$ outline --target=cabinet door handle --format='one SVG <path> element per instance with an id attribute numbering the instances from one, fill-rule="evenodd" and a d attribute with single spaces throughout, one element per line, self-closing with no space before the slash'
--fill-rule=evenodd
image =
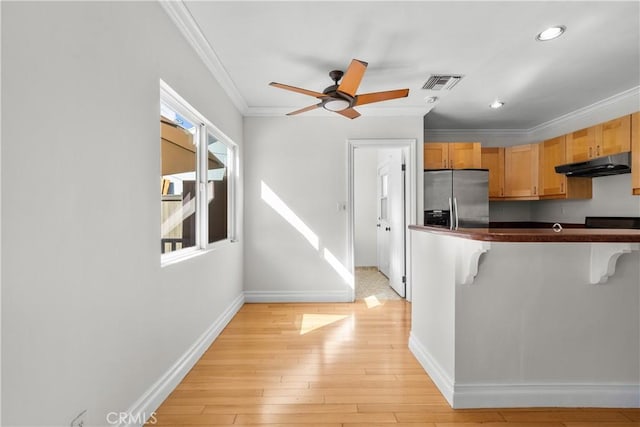
<path id="1" fill-rule="evenodd" d="M 503 196 L 504 196 L 504 190 L 502 187 L 500 190 L 500 195 Z"/>
<path id="2" fill-rule="evenodd" d="M 593 157 L 593 152 L 592 147 L 589 147 L 589 158 Z"/>
<path id="3" fill-rule="evenodd" d="M 453 164 L 453 160 L 450 160 L 450 168 L 453 169 L 454 168 Z"/>
<path id="4" fill-rule="evenodd" d="M 598 144 L 596 147 L 596 156 L 600 156 L 600 147 Z"/>
<path id="5" fill-rule="evenodd" d="M 536 195 L 537 193 L 537 186 L 534 186 L 533 189 L 533 194 Z"/>
<path id="6" fill-rule="evenodd" d="M 386 227 L 385 229 L 386 231 L 390 231 L 390 227 Z"/>
<path id="7" fill-rule="evenodd" d="M 561 193 L 564 193 L 564 183 L 561 183 L 560 185 Z"/>
<path id="8" fill-rule="evenodd" d="M 447 166 L 447 162 L 446 158 L 443 162 L 443 167 L 446 168 Z"/>
<path id="9" fill-rule="evenodd" d="M 453 200 L 453 205 L 455 213 L 455 229 L 457 230 L 459 226 L 459 219 L 457 202 L 457 198 L 454 197 Z"/>

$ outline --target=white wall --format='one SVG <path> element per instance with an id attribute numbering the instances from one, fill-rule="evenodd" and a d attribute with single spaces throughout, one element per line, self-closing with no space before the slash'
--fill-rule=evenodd
<path id="1" fill-rule="evenodd" d="M 636 251 L 619 256 L 614 273 L 604 284 L 590 284 L 590 264 L 595 262 L 596 270 L 607 269 L 609 257 L 593 256 L 595 247 L 603 247 L 604 243 L 516 243 L 484 242 L 411 230 L 414 287 L 410 348 L 444 395 L 454 407 L 608 406 L 613 407 L 637 406 L 640 396 L 640 325 L 639 310 L 640 254 Z M 477 265 L 477 274 L 471 284 L 464 284 Z M 486 251 L 478 260 L 479 253 Z"/>
<path id="2" fill-rule="evenodd" d="M 529 221 L 570 223 L 583 224 L 586 216 L 640 216 L 640 197 L 631 195 L 631 173 L 611 176 L 592 178 L 593 195 L 591 199 L 581 200 L 558 200 L 490 202 L 490 221 Z"/>
<path id="3" fill-rule="evenodd" d="M 273 118 L 245 117 L 245 205 L 247 214 L 245 220 L 245 286 L 247 298 L 255 300 L 345 300 L 350 293 L 348 285 L 324 257 L 326 248 L 343 267 L 349 265 L 347 258 L 347 211 L 337 209 L 337 204 L 347 202 L 347 138 L 415 138 L 421 143 L 422 117 L 368 117 L 364 114 L 356 120 L 348 120 L 340 116 L 330 117 L 287 117 Z M 318 238 L 319 242 L 317 250 L 279 214 L 261 199 L 261 182 L 265 182 Z M 422 158 L 418 155 L 416 170 L 422 171 Z M 418 213 L 422 209 L 421 204 L 417 208 Z"/>
<path id="4" fill-rule="evenodd" d="M 2 266 L 2 421 L 4 425 L 65 426 L 82 410 L 87 409 L 85 425 L 106 425 L 105 416 L 108 411 L 126 411 L 196 340 L 242 294 L 242 243 L 236 243 L 181 263 L 161 269 L 159 248 L 160 227 L 159 192 L 160 163 L 159 124 L 159 79 L 163 79 L 237 143 L 242 144 L 242 118 L 157 2 L 2 2 Z"/>
<path id="5" fill-rule="evenodd" d="M 455 286 L 443 286 L 444 283 L 455 283 L 456 245 L 456 237 L 443 236 L 439 239 L 432 238 L 431 234 L 426 232 L 411 230 L 410 235 L 412 260 L 411 264 L 411 273 L 414 283 L 412 290 L 412 324 L 409 344 L 411 349 L 451 405 L 454 391 L 452 385 L 455 379 L 455 342 L 456 338 L 455 309 L 455 300 L 456 290 Z"/>
<path id="6" fill-rule="evenodd" d="M 354 250 L 355 266 L 377 266 L 377 183 L 378 149 L 359 148 L 354 151 L 354 215 L 355 233 Z"/>
<path id="7" fill-rule="evenodd" d="M 640 384 L 640 322 L 639 313 L 640 253 L 634 252 L 623 255 L 617 261 L 615 272 L 605 284 L 589 284 L 589 265 L 592 249 L 590 243 L 500 243 L 492 242 L 479 267 L 477 276 L 471 285 L 456 285 L 456 381 L 461 384 Z"/>
<path id="8" fill-rule="evenodd" d="M 2 348 L 1 331 L 0 334 L 0 426 L 2 423 Z M 0 332 L 2 329 L 2 318 L 1 314 L 2 296 L 1 298 L 2 290 L 2 264 L 1 243 L 0 244 Z M 0 100 L 0 178 L 2 175 L 2 111 L 1 107 L 2 103 Z M 1 178 L 0 181 L 0 243 L 2 240 L 2 193 Z M 0 2 L 0 62 L 1 64 L 2 52 L 2 2 Z M 0 99 L 2 92 L 2 68 L 0 65 Z"/>
<path id="9" fill-rule="evenodd" d="M 523 201 L 489 201 L 489 218 L 490 222 L 517 221 L 531 221 L 531 204 L 537 202 Z"/>
<path id="10" fill-rule="evenodd" d="M 640 216 L 640 197 L 631 195 L 631 173 L 611 176 L 592 178 L 592 187 L 593 195 L 592 199 L 582 200 L 540 201 L 531 203 L 531 215 L 536 221 L 555 222 L 584 223 L 585 216 Z"/>

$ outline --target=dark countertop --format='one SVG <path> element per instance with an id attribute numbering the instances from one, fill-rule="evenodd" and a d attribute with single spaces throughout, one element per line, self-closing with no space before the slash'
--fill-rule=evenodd
<path id="1" fill-rule="evenodd" d="M 545 229 L 541 228 L 473 228 L 450 230 L 441 227 L 414 225 L 410 225 L 408 229 L 482 241 L 509 242 L 553 242 L 557 243 L 570 242 L 606 242 L 629 243 L 640 243 L 640 230 L 635 229 L 611 229 L 589 228 L 565 228 L 558 233 L 549 228 Z"/>

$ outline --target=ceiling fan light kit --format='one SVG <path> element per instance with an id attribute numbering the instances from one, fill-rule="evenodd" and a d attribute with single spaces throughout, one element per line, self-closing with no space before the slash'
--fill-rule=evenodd
<path id="1" fill-rule="evenodd" d="M 313 110 L 321 107 L 328 111 L 335 112 L 347 118 L 352 119 L 359 117 L 361 114 L 352 107 L 366 104 L 400 98 L 408 96 L 409 89 L 402 89 L 380 92 L 376 92 L 358 95 L 356 93 L 369 63 L 355 59 L 353 59 L 345 73 L 339 70 L 330 71 L 329 76 L 334 82 L 334 84 L 324 89 L 322 93 L 274 82 L 269 83 L 272 86 L 311 96 L 321 100 L 321 102 L 289 113 L 287 115 L 296 115 L 304 112 Z"/>
<path id="2" fill-rule="evenodd" d="M 322 102 L 323 106 L 326 110 L 334 112 L 338 112 L 348 108 L 351 106 L 350 102 L 344 99 L 336 99 L 330 98 Z"/>

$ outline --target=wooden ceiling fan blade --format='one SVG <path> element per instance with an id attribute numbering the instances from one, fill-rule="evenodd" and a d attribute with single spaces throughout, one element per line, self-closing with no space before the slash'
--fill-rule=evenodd
<path id="1" fill-rule="evenodd" d="M 292 112 L 285 114 L 288 116 L 295 115 L 309 111 L 316 109 L 322 106 L 322 102 L 318 104 L 312 105 Z"/>
<path id="2" fill-rule="evenodd" d="M 283 89 L 311 96 L 318 98 L 323 98 L 327 96 L 323 93 L 317 92 L 301 88 L 296 87 L 275 82 L 270 82 L 269 85 Z"/>
<path id="3" fill-rule="evenodd" d="M 350 64 L 339 85 L 336 91 L 344 93 L 352 97 L 354 97 L 363 77 L 367 67 L 369 63 L 355 59 L 353 59 Z"/>
<path id="4" fill-rule="evenodd" d="M 340 111 L 336 111 L 336 113 L 340 114 L 350 119 L 354 119 L 360 116 L 359 112 L 352 108 L 348 108 Z"/>
<path id="5" fill-rule="evenodd" d="M 361 105 L 378 102 L 394 99 L 400 98 L 407 97 L 410 89 L 399 89 L 397 90 L 370 93 L 357 95 L 354 106 Z"/>

